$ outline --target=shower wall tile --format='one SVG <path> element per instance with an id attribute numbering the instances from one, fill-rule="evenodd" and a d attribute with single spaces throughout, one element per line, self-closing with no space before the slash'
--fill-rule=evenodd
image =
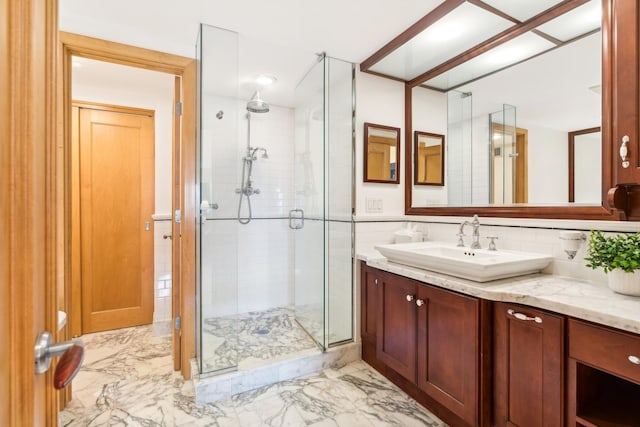
<path id="1" fill-rule="evenodd" d="M 153 332 L 155 336 L 165 335 L 171 332 L 170 326 L 172 313 L 171 306 L 172 287 L 171 272 L 172 265 L 171 261 L 172 251 L 171 239 L 164 239 L 163 236 L 171 234 L 172 221 L 169 219 L 154 219 L 154 301 L 153 324 Z"/>

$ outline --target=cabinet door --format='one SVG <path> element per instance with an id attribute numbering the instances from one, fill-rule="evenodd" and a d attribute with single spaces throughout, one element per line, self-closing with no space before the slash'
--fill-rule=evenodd
<path id="1" fill-rule="evenodd" d="M 603 77 L 603 84 L 609 83 L 612 91 L 610 99 L 604 99 L 605 131 L 607 131 L 606 120 L 610 121 L 611 127 L 614 185 L 634 183 L 640 183 L 640 125 L 639 121 L 640 109 L 640 99 L 639 95 L 640 77 L 639 39 L 640 5 L 639 1 L 615 0 L 602 2 L 604 6 L 603 13 L 605 18 L 602 22 L 609 23 L 609 28 L 604 28 L 603 34 L 609 33 L 604 46 L 609 53 L 610 67 L 605 67 Z M 629 159 L 629 167 L 623 167 L 619 151 L 625 134 L 630 139 L 627 144 Z M 611 20 L 606 19 L 607 14 L 611 14 Z M 607 108 L 608 102 L 611 108 Z"/>
<path id="2" fill-rule="evenodd" d="M 418 387 L 435 400 L 465 420 L 470 425 L 477 425 L 479 399 L 478 395 L 479 347 L 479 299 L 428 286 L 421 286 L 418 291 L 417 309 L 418 313 L 418 342 L 417 346 L 418 356 Z"/>
<path id="3" fill-rule="evenodd" d="M 495 303 L 494 309 L 494 426 L 550 427 L 563 425 L 564 355 L 564 317 L 542 311 L 507 303 Z"/>
<path id="4" fill-rule="evenodd" d="M 380 282 L 380 271 L 370 267 L 362 262 L 361 275 L 361 300 L 360 327 L 362 343 L 362 359 L 379 371 L 384 371 L 384 365 L 377 357 L 377 348 L 376 343 L 377 335 L 378 285 Z"/>
<path id="5" fill-rule="evenodd" d="M 416 313 L 415 296 L 417 284 L 411 280 L 391 274 L 382 274 L 378 284 L 377 342 L 377 357 L 388 366 L 409 380 L 415 383 L 416 367 Z"/>
<path id="6" fill-rule="evenodd" d="M 376 337 L 377 323 L 376 317 L 377 305 L 377 291 L 379 280 L 379 271 L 365 265 L 363 265 L 361 277 L 361 336 L 363 340 L 371 340 L 375 341 Z"/>

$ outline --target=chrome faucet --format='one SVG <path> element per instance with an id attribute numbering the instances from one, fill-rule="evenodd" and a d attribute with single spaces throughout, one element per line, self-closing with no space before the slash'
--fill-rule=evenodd
<path id="1" fill-rule="evenodd" d="M 466 220 L 460 224 L 459 232 L 457 235 L 459 238 L 457 245 L 459 247 L 464 247 L 464 242 L 463 237 L 465 236 L 464 232 L 464 228 L 466 225 L 470 225 L 473 227 L 472 236 L 473 241 L 470 247 L 472 249 L 480 249 L 481 247 L 479 241 L 480 235 L 479 231 L 480 225 L 478 215 L 474 215 L 472 223 Z"/>
<path id="2" fill-rule="evenodd" d="M 473 240 L 471 245 L 471 249 L 481 249 L 481 246 L 479 242 L 480 234 L 479 235 L 480 224 L 478 214 L 474 215 L 473 220 L 471 224 L 473 228 L 472 236 Z"/>
<path id="3" fill-rule="evenodd" d="M 464 231 L 464 227 L 471 224 L 470 222 L 465 220 L 460 224 L 459 233 L 458 231 L 457 235 L 459 238 L 457 245 L 459 247 L 465 247 L 463 237 L 465 236 Z"/>

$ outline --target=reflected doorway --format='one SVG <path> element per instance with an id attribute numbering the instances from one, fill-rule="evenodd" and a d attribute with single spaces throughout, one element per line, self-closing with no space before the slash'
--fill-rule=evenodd
<path id="1" fill-rule="evenodd" d="M 528 146 L 528 129 L 496 123 L 491 123 L 490 162 L 491 175 L 490 204 L 503 204 L 528 203 L 528 164 L 527 160 Z"/>

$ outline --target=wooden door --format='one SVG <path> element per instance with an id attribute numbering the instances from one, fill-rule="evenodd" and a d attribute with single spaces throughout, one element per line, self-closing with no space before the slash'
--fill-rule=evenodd
<path id="1" fill-rule="evenodd" d="M 0 337 L 2 344 L 0 363 L 0 425 L 11 427 L 57 425 L 57 397 L 53 385 L 51 369 L 44 375 L 36 375 L 34 371 L 34 345 L 37 335 L 47 329 L 56 337 L 56 299 L 57 253 L 56 227 L 61 199 L 55 183 L 60 170 L 56 166 L 55 56 L 57 40 L 57 0 L 2 0 L 0 4 L 0 121 L 0 257 Z"/>
<path id="2" fill-rule="evenodd" d="M 463 419 L 470 425 L 478 425 L 479 403 L 478 389 L 479 373 L 479 299 L 458 294 L 430 286 L 419 286 L 418 291 L 418 355 L 417 368 L 419 388 L 445 407 Z"/>
<path id="3" fill-rule="evenodd" d="M 415 382 L 416 374 L 416 309 L 415 300 L 417 284 L 409 279 L 386 273 L 380 276 L 378 284 L 377 341 L 377 356 L 382 362 L 412 382 Z"/>
<path id="4" fill-rule="evenodd" d="M 152 323 L 153 311 L 153 246 L 152 215 L 154 207 L 154 121 L 152 112 L 101 106 L 79 108 L 79 143 L 80 220 L 82 303 L 82 332 L 87 333 Z"/>
<path id="5" fill-rule="evenodd" d="M 564 406 L 564 318 L 543 311 L 506 303 L 495 303 L 494 308 L 494 426 L 546 427 L 563 426 Z"/>

